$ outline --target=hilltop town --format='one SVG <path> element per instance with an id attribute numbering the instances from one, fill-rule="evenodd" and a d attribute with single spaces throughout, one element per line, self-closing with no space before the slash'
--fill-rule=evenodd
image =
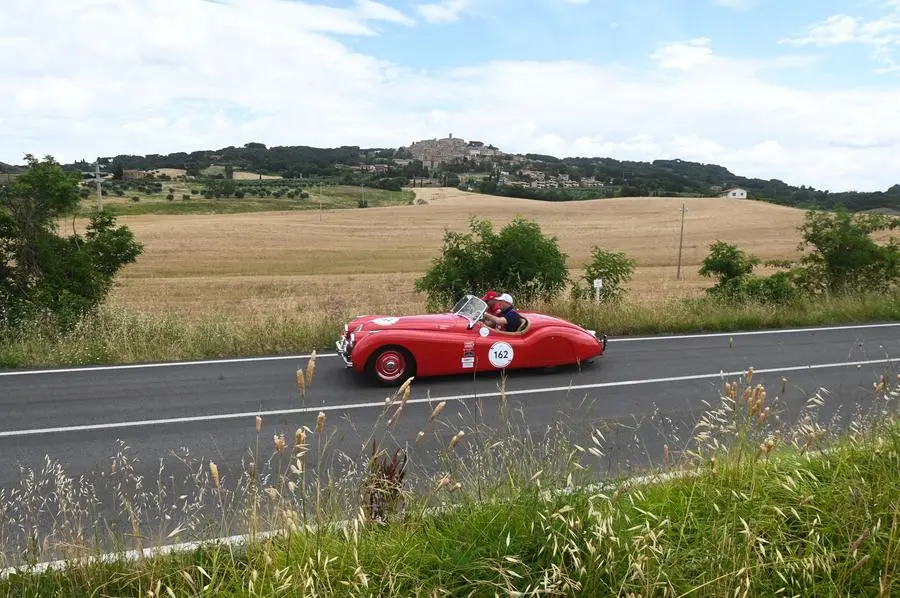
<path id="1" fill-rule="evenodd" d="M 567 173 L 549 174 L 541 170 L 521 167 L 529 161 L 524 154 L 510 154 L 502 151 L 493 145 L 486 145 L 480 141 L 466 141 L 450 134 L 445 138 L 416 141 L 405 147 L 399 148 L 398 153 L 408 152 L 412 160 L 421 161 L 424 167 L 431 170 L 455 163 L 476 162 L 489 162 L 497 177 L 498 184 L 506 184 L 516 187 L 540 189 L 548 188 L 595 187 L 602 187 L 603 183 L 599 182 L 592 176 L 572 178 Z"/>
<path id="2" fill-rule="evenodd" d="M 723 166 L 675 159 L 658 159 L 647 162 L 620 160 L 610 157 L 557 157 L 543 154 L 507 152 L 490 143 L 459 138 L 451 133 L 447 137 L 418 140 L 397 148 L 272 146 L 257 142 L 211 150 L 145 155 L 126 155 L 78 161 L 63 167 L 81 172 L 88 187 L 99 170 L 100 177 L 129 180 L 167 181 L 171 178 L 199 182 L 229 179 L 236 183 L 276 183 L 282 179 L 292 180 L 297 189 L 318 185 L 350 185 L 396 191 L 411 187 L 452 187 L 487 194 L 550 201 L 566 201 L 603 198 L 661 196 L 676 197 L 718 197 L 731 200 L 756 200 L 804 208 L 832 208 L 839 204 L 852 211 L 873 210 L 896 211 L 900 205 L 900 184 L 881 192 L 829 192 L 806 185 L 798 186 L 773 178 L 748 178 L 731 172 Z M 21 167 L 1 164 L 0 184 L 14 179 Z"/>

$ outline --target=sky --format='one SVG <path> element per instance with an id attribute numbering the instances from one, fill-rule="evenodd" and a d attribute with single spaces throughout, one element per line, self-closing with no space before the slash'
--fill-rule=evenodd
<path id="1" fill-rule="evenodd" d="M 4 0 L 0 23 L 0 161 L 22 165 L 25 154 L 50 155 L 63 162 L 106 156 L 204 150 L 244 144 L 391 147 L 446 135 L 491 143 L 507 152 L 609 157 L 630 160 L 679 159 L 720 164 L 737 174 L 838 191 L 882 190 L 900 181 L 900 0 L 323 0 Z"/>

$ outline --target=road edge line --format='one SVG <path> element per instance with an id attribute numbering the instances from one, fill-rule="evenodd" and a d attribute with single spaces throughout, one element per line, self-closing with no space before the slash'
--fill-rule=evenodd
<path id="1" fill-rule="evenodd" d="M 295 359 L 310 359 L 312 352 L 299 354 L 225 358 L 219 359 L 143 363 L 75 366 L 62 368 L 56 368 L 0 371 L 0 378 L 17 376 L 70 373 L 87 373 L 99 371 L 109 371 L 135 369 L 146 369 L 170 367 L 183 367 L 203 365 L 225 365 L 235 363 L 251 363 L 273 361 L 285 361 Z M 730 337 L 775 335 L 780 334 L 798 334 L 816 332 L 830 332 L 834 331 L 900 327 L 900 322 L 796 328 L 779 328 L 709 333 L 690 333 L 653 336 L 621 336 L 608 338 L 608 343 L 643 342 Z M 316 358 L 330 358 L 337 357 L 338 353 L 331 352 L 327 353 L 316 353 Z"/>

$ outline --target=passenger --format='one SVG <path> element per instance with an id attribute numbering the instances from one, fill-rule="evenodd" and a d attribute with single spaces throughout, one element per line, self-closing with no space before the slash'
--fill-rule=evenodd
<path id="1" fill-rule="evenodd" d="M 513 306 L 513 299 L 508 293 L 504 293 L 491 300 L 495 303 L 496 314 L 487 312 L 485 314 L 485 318 L 499 329 L 509 332 L 517 332 L 521 326 L 523 319 Z"/>
<path id="2" fill-rule="evenodd" d="M 499 293 L 493 290 L 489 290 L 481 299 L 488 305 L 486 312 L 496 316 L 500 316 L 500 309 L 497 298 L 499 297 Z M 488 321 L 492 326 L 493 328 L 493 322 Z"/>

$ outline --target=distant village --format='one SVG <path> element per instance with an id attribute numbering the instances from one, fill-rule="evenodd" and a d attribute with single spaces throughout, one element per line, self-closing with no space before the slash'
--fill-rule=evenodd
<path id="1" fill-rule="evenodd" d="M 554 169 L 540 170 L 539 161 L 528 159 L 524 155 L 507 153 L 492 145 L 477 141 L 467 141 L 450 134 L 446 137 L 420 140 L 393 150 L 371 150 L 360 155 L 358 163 L 336 163 L 335 167 L 355 172 L 380 173 L 388 174 L 392 168 L 408 166 L 417 160 L 432 176 L 413 182 L 414 186 L 429 186 L 442 184 L 434 173 L 453 165 L 472 168 L 467 172 L 458 167 L 452 170 L 460 175 L 461 186 L 467 185 L 462 180 L 474 181 L 489 174 L 495 177 L 498 185 L 533 189 L 600 188 L 614 184 L 614 180 L 602 181 L 592 176 L 573 177 L 565 173 L 554 173 Z M 746 199 L 748 195 L 746 189 L 713 185 L 710 189 L 719 197 L 733 199 Z M 130 180 L 157 177 L 167 174 L 159 170 L 143 170 L 127 168 L 121 171 L 121 179 Z M 104 169 L 97 172 L 92 169 L 83 171 L 83 186 L 91 186 L 98 173 L 101 180 L 113 177 L 112 173 Z M 258 178 L 278 178 L 259 174 Z M 15 175 L 5 174 L 6 179 L 12 179 Z M 214 160 L 220 156 L 213 155 Z"/>
<path id="2" fill-rule="evenodd" d="M 480 141 L 467 142 L 450 134 L 447 138 L 416 141 L 406 148 L 400 148 L 409 152 L 413 160 L 420 160 L 426 168 L 433 169 L 446 162 L 452 162 L 467 158 L 471 160 L 489 160 L 498 164 L 506 164 L 513 167 L 524 164 L 528 161 L 520 154 L 508 154 L 491 145 L 486 146 Z M 578 181 L 572 180 L 567 174 L 549 175 L 541 171 L 527 168 L 518 170 L 518 176 L 514 178 L 511 173 L 513 169 L 505 170 L 501 167 L 498 172 L 499 176 L 498 183 L 512 186 L 536 188 L 604 187 L 603 183 L 592 177 L 583 177 Z"/>
<path id="3" fill-rule="evenodd" d="M 551 174 L 531 168 L 519 168 L 530 163 L 523 154 L 512 154 L 504 152 L 492 145 L 486 145 L 480 141 L 468 141 L 455 137 L 450 133 L 448 137 L 417 141 L 398 149 L 398 156 L 390 160 L 390 164 L 366 164 L 350 167 L 356 171 L 385 172 L 391 164 L 402 167 L 416 160 L 421 161 L 424 167 L 432 171 L 444 164 L 468 160 L 477 161 L 489 160 L 499 176 L 497 184 L 523 188 L 541 189 L 560 188 L 602 188 L 607 184 L 592 177 L 581 177 L 576 180 L 565 174 Z M 739 199 L 746 199 L 748 195 L 745 189 L 735 187 L 725 188 L 713 184 L 711 188 L 720 198 Z"/>

